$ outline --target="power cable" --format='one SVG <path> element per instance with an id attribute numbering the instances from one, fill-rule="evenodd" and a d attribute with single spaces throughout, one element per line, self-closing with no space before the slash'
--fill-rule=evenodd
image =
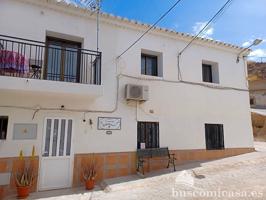
<path id="1" fill-rule="evenodd" d="M 192 39 L 179 53 L 179 55 L 183 55 L 181 54 L 192 44 L 194 40 L 198 38 L 199 36 L 200 35 L 205 31 L 208 26 L 220 16 L 224 13 L 224 11 L 229 4 L 231 4 L 233 0 L 227 0 L 227 1 L 218 11 L 206 24 Z"/>
<path id="2" fill-rule="evenodd" d="M 181 80 L 182 82 L 182 74 L 180 64 L 180 58 L 182 54 L 193 42 L 196 39 L 202 34 L 203 34 L 211 23 L 215 23 L 218 19 L 218 18 L 222 16 L 226 9 L 227 8 L 230 6 L 233 0 L 228 0 L 218 11 L 206 24 L 198 33 L 198 34 L 194 36 L 190 42 L 178 53 L 177 60 L 178 76 L 178 80 Z"/>
<path id="3" fill-rule="evenodd" d="M 183 0 L 177 0 L 179 1 L 175 1 L 177 2 L 167 10 L 153 25 L 148 29 L 135 41 L 125 50 L 118 56 L 117 55 L 117 59 L 118 59 L 123 55 L 130 49 L 138 42 L 151 30 L 166 16 L 171 12 L 169 11 L 171 11 Z"/>

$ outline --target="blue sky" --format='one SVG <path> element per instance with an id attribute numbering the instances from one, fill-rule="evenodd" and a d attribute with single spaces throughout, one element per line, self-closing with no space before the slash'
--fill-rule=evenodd
<path id="1" fill-rule="evenodd" d="M 266 0 L 233 0 L 232 4 L 218 20 L 210 27 L 205 36 L 218 40 L 242 46 L 243 45 L 247 45 L 256 38 L 260 38 L 266 40 Z M 227 0 L 182 0 L 172 12 L 163 19 L 159 26 L 176 30 L 177 31 L 195 34 L 221 7 Z M 151 24 L 155 22 L 158 18 L 176 2 L 176 0 L 102 0 L 102 11 L 113 14 Z M 266 42 L 264 42 L 260 45 L 253 48 L 254 52 L 251 55 L 266 57 Z"/>

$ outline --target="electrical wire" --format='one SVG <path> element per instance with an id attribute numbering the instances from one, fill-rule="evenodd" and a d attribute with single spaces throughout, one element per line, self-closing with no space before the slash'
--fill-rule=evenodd
<path id="1" fill-rule="evenodd" d="M 137 43 L 151 30 L 166 16 L 183 0 L 177 0 L 179 1 L 175 1 L 177 2 L 167 10 L 153 25 L 148 29 L 135 41 L 125 50 L 118 56 L 117 55 L 117 59 L 118 59 L 123 55 Z"/>
<path id="2" fill-rule="evenodd" d="M 179 80 L 177 81 L 173 80 L 161 79 L 147 78 L 137 77 L 125 74 L 121 74 L 122 77 L 125 77 L 135 79 L 147 81 L 153 81 L 173 83 L 179 83 L 183 84 L 196 85 L 212 89 L 225 90 L 229 90 L 242 91 L 247 92 L 250 90 L 246 89 L 238 88 L 226 86 L 216 85 L 212 84 L 200 83 L 201 82 L 184 81 Z"/>
<path id="3" fill-rule="evenodd" d="M 233 1 L 234 0 L 228 0 L 218 11 L 206 24 L 191 40 L 178 54 L 177 56 L 177 60 L 178 76 L 178 80 L 181 81 L 182 81 L 182 75 L 180 63 L 181 56 L 183 53 L 193 42 L 195 40 L 202 34 L 205 32 L 211 23 L 215 23 L 218 19 L 220 17 L 223 15 L 227 7 L 228 8 L 230 6 Z"/>
<path id="4" fill-rule="evenodd" d="M 116 82 L 117 80 L 116 89 L 116 94 L 115 105 L 113 109 L 109 110 L 91 110 L 83 109 L 53 108 L 44 108 L 40 107 L 38 108 L 32 107 L 18 106 L 4 105 L 0 105 L 1 108 L 12 108 L 30 110 L 34 111 L 32 119 L 34 119 L 34 118 L 39 111 L 61 111 L 72 112 L 83 113 L 84 115 L 87 113 L 111 113 L 115 112 L 118 108 L 118 101 L 119 93 L 118 95 L 119 87 L 119 81 L 121 77 L 125 77 L 132 78 L 140 80 L 155 81 L 160 81 L 172 83 L 179 83 L 192 85 L 196 85 L 213 89 L 228 90 L 245 91 L 245 92 L 249 90 L 245 89 L 230 87 L 226 87 L 217 85 L 213 85 L 201 83 L 186 81 L 182 81 L 182 78 L 181 72 L 179 67 L 179 77 L 181 80 L 176 81 L 170 80 L 161 79 L 157 79 L 141 78 L 128 75 L 124 74 L 119 74 L 117 73 L 118 67 L 116 62 Z M 116 58 L 119 58 L 123 55 L 139 41 L 152 29 L 182 0 L 179 0 L 165 13 L 147 30 L 131 45 Z M 205 30 L 211 22 L 215 20 L 218 16 L 222 16 L 220 14 L 224 12 L 225 8 L 234 0 L 228 0 L 226 3 L 216 14 L 205 26 L 190 42 L 179 54 L 178 59 L 178 64 L 180 61 L 180 56 L 189 45 Z"/>
<path id="5" fill-rule="evenodd" d="M 220 13 L 212 22 L 212 24 L 216 23 L 219 19 L 226 11 L 231 5 L 233 2 L 233 1 L 234 0 L 230 1 Z"/>
<path id="6" fill-rule="evenodd" d="M 226 2 L 218 11 L 206 24 L 192 39 L 179 53 L 179 55 L 183 55 L 181 54 L 192 44 L 194 40 L 198 38 L 209 26 L 213 21 L 217 21 L 217 18 L 222 15 L 227 7 L 231 4 L 233 0 L 227 0 Z"/>
<path id="7" fill-rule="evenodd" d="M 115 112 L 118 108 L 118 101 L 119 93 L 118 95 L 119 87 L 119 81 L 121 77 L 125 77 L 134 79 L 150 81 L 158 81 L 171 83 L 182 84 L 195 85 L 208 88 L 210 89 L 227 90 L 233 90 L 243 92 L 247 92 L 250 90 L 239 88 L 229 87 L 217 85 L 201 83 L 186 81 L 178 81 L 162 79 L 157 79 L 147 78 L 137 77 L 129 75 L 124 74 L 120 74 L 116 76 L 117 80 L 117 83 L 115 105 L 113 109 L 109 110 L 97 110 L 77 109 L 73 109 L 67 108 L 61 109 L 63 108 L 49 107 L 37 107 L 39 108 L 33 107 L 20 106 L 4 105 L 0 105 L 0 108 L 11 108 L 27 110 L 34 111 L 32 119 L 33 120 L 38 112 L 41 111 L 61 111 L 68 112 L 83 113 L 84 116 L 87 113 L 111 113 Z"/>

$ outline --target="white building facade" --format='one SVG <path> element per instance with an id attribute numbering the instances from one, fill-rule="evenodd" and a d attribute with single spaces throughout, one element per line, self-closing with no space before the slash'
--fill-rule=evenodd
<path id="1" fill-rule="evenodd" d="M 33 145 L 35 149 L 35 164 L 37 176 L 32 190 L 47 190 L 82 185 L 81 173 L 87 159 L 94 153 L 98 167 L 98 180 L 136 173 L 136 149 L 145 146 L 146 148 L 167 147 L 175 154 L 178 164 L 187 161 L 213 159 L 253 151 L 253 142 L 248 89 L 246 78 L 246 62 L 242 60 L 236 64 L 236 57 L 241 48 L 231 45 L 206 39 L 198 39 L 180 56 L 178 65 L 178 54 L 193 37 L 187 35 L 157 28 L 153 30 L 138 43 L 118 59 L 119 55 L 150 26 L 105 14 L 100 14 L 99 49 L 100 53 L 96 51 L 96 16 L 85 10 L 51 0 L 1 0 L 0 5 L 0 38 L 2 59 L 0 63 L 0 112 L 2 127 L 0 146 L 0 167 L 0 174 L 10 173 L 18 167 L 19 153 L 22 151 L 26 158 L 26 162 L 30 162 Z M 148 100 L 144 101 L 129 100 L 125 98 L 125 89 L 127 84 L 147 87 Z M 12 174 L 6 184 L 2 186 L 7 193 L 13 192 L 14 186 Z M 165 167 L 161 161 L 154 161 L 145 170 L 151 170 Z M 6 54 L 23 59 L 19 62 L 3 59 Z M 212 132 L 217 135 L 211 137 Z"/>

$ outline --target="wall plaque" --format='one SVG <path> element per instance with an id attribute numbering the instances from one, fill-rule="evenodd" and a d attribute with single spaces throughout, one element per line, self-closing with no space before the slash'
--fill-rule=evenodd
<path id="1" fill-rule="evenodd" d="M 98 130 L 121 130 L 121 118 L 107 117 L 98 117 Z"/>
<path id="2" fill-rule="evenodd" d="M 14 124 L 13 135 L 13 139 L 16 140 L 32 140 L 37 139 L 37 124 L 18 123 L 16 123 Z"/>

